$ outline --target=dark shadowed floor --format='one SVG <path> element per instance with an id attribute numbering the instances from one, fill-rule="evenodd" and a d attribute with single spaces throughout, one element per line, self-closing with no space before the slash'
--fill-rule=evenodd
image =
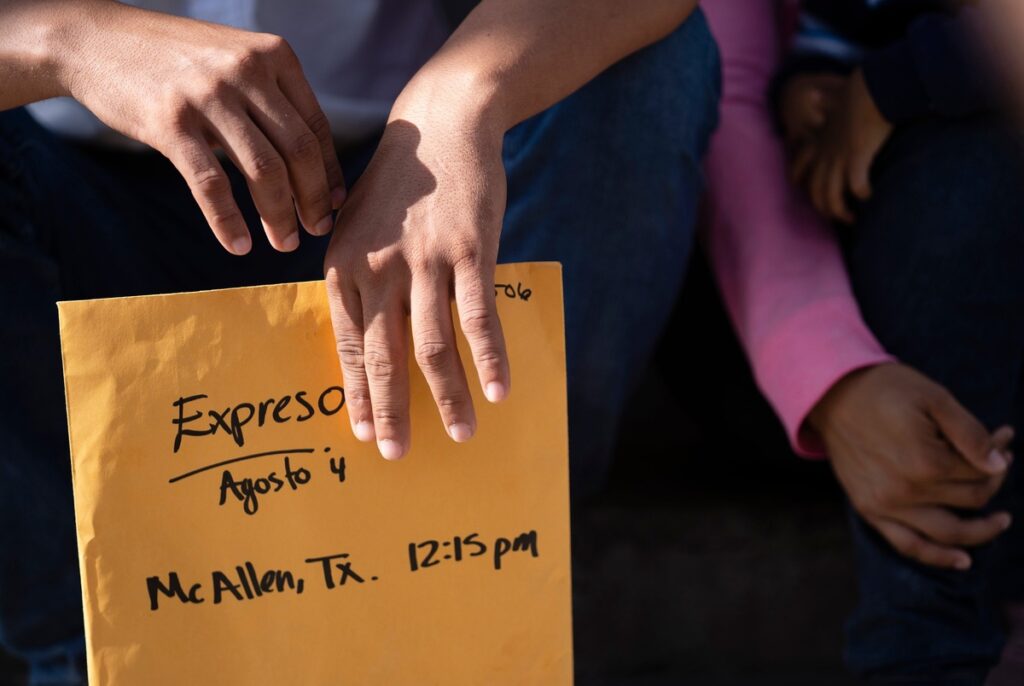
<path id="1" fill-rule="evenodd" d="M 574 585 L 576 652 L 578 683 L 584 686 L 691 684 L 695 686 L 823 685 L 854 683 L 843 675 L 840 663 L 842 621 L 854 598 L 850 552 L 839 495 L 825 465 L 800 463 L 791 455 L 762 455 L 766 462 L 758 465 L 756 452 L 738 456 L 728 449 L 712 452 L 688 431 L 669 438 L 652 431 L 636 431 L 636 439 L 625 441 L 611 491 L 599 500 L 574 511 Z M 670 404 L 670 396 L 651 379 L 644 391 Z M 650 415 L 632 425 L 638 429 L 658 416 Z M 672 426 L 680 428 L 680 415 L 674 416 Z"/>
<path id="2" fill-rule="evenodd" d="M 607 494 L 574 510 L 574 590 L 577 673 L 580 686 L 684 684 L 694 686 L 841 686 L 854 683 L 841 669 L 842 622 L 855 600 L 852 560 L 841 494 L 826 463 L 803 460 L 792 454 L 770 409 L 758 394 L 703 263 L 697 259 L 657 359 L 629 406 Z"/>

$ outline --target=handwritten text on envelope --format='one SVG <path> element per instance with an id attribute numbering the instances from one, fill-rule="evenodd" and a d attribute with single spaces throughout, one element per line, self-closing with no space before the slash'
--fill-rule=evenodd
<path id="1" fill-rule="evenodd" d="M 446 436 L 424 379 L 412 368 L 413 448 L 404 460 L 391 464 L 352 437 L 323 282 L 314 282 L 208 292 L 60 303 L 60 314 L 91 684 L 251 685 L 570 684 L 572 679 L 566 405 L 560 268 L 550 263 L 499 266 L 495 291 L 511 360 L 514 387 L 506 402 L 492 407 L 473 384 L 479 432 L 469 443 L 455 444 Z M 461 338 L 463 360 L 471 360 Z"/>

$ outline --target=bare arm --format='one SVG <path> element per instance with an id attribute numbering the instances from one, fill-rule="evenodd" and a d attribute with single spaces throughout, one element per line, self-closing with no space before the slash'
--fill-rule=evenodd
<path id="1" fill-rule="evenodd" d="M 396 113 L 432 100 L 434 96 L 462 95 L 459 100 L 448 100 L 447 110 L 456 105 L 467 116 L 483 120 L 503 133 L 517 123 L 553 105 L 622 58 L 660 39 L 679 26 L 697 6 L 696 0 L 643 0 L 627 3 L 616 0 L 483 0 L 425 67 L 412 80 L 395 107 Z"/>
<path id="2" fill-rule="evenodd" d="M 68 94 L 60 79 L 59 72 L 63 54 L 62 43 L 80 7 L 78 3 L 65 1 L 37 2 L 30 0 L 6 0 L 0 3 L 0 101 L 0 111 L 40 100 Z"/>
<path id="3" fill-rule="evenodd" d="M 495 307 L 493 278 L 505 205 L 506 180 L 500 151 L 506 130 L 559 101 L 615 62 L 675 30 L 693 10 L 697 2 L 672 0 L 483 0 L 436 55 L 413 78 L 396 101 L 378 151 L 340 215 L 324 266 L 339 354 L 345 377 L 347 405 L 354 433 L 361 440 L 376 440 L 384 458 L 399 459 L 410 448 L 407 318 L 411 319 L 413 353 L 429 384 L 447 432 L 456 442 L 469 439 L 477 428 L 473 404 L 455 342 L 450 300 L 454 293 L 460 325 L 468 341 L 483 394 L 491 402 L 499 402 L 510 390 L 511 377 L 503 338 Z"/>

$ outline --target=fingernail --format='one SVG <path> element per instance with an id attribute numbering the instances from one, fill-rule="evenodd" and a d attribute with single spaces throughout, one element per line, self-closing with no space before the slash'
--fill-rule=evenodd
<path id="1" fill-rule="evenodd" d="M 321 219 L 315 226 L 313 230 L 313 233 L 319 236 L 325 235 L 332 229 L 332 217 L 329 215 Z"/>
<path id="2" fill-rule="evenodd" d="M 1000 518 L 1000 525 L 1003 530 L 1010 528 L 1012 521 L 1012 516 L 1008 513 L 1004 513 Z"/>
<path id="3" fill-rule="evenodd" d="M 286 252 L 294 251 L 299 245 L 299 237 L 297 231 L 284 238 L 281 242 L 281 249 Z"/>
<path id="4" fill-rule="evenodd" d="M 970 558 L 966 556 L 962 557 L 958 557 L 954 563 L 954 568 L 961 571 L 965 571 L 970 568 L 972 563 Z"/>
<path id="5" fill-rule="evenodd" d="M 249 236 L 241 236 L 232 240 L 231 245 L 232 251 L 237 255 L 244 255 L 249 252 L 251 245 L 251 240 Z"/>
<path id="6" fill-rule="evenodd" d="M 471 427 L 465 423 L 453 423 L 448 428 L 449 434 L 454 441 L 461 443 L 469 440 L 473 434 Z"/>
<path id="7" fill-rule="evenodd" d="M 1008 463 L 1005 457 L 1000 451 L 994 449 L 988 454 L 987 463 L 993 470 L 1000 471 L 1006 469 Z"/>
<path id="8" fill-rule="evenodd" d="M 493 381 L 486 384 L 485 391 L 485 396 L 490 402 L 495 403 L 502 401 L 506 395 L 506 390 L 505 385 L 499 382 Z"/>
<path id="9" fill-rule="evenodd" d="M 367 442 L 373 441 L 375 437 L 375 430 L 372 422 L 366 421 L 359 421 L 354 427 L 354 433 L 358 441 Z"/>
<path id="10" fill-rule="evenodd" d="M 342 205 L 347 196 L 347 190 L 343 187 L 337 187 L 331 191 L 332 209 L 337 210 Z"/>
<path id="11" fill-rule="evenodd" d="M 403 455 L 403 451 L 402 447 L 398 442 L 391 439 L 383 439 L 378 442 L 378 447 L 381 454 L 386 460 L 392 461 L 400 459 Z"/>

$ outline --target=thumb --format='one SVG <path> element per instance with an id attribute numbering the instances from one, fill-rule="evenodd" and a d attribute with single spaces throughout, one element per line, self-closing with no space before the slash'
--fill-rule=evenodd
<path id="1" fill-rule="evenodd" d="M 948 391 L 940 389 L 931 400 L 930 412 L 941 432 L 966 461 L 981 472 L 990 475 L 1002 474 L 1008 466 L 1008 461 L 1003 451 L 1012 436 L 1012 429 L 1004 426 L 992 437 L 978 419 L 961 405 Z"/>

